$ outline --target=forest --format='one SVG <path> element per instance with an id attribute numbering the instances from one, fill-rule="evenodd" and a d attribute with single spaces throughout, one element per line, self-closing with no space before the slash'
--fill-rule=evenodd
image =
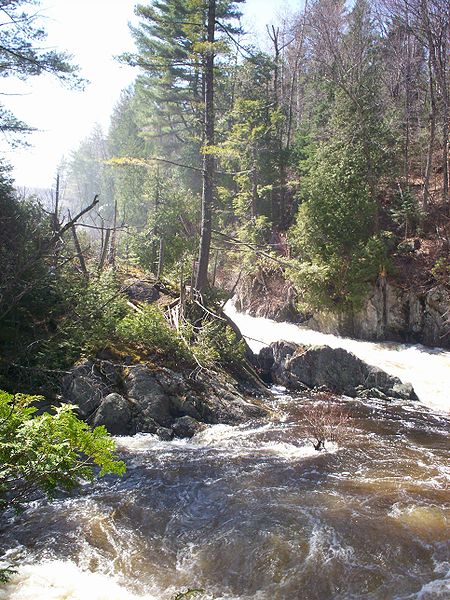
<path id="1" fill-rule="evenodd" d="M 136 24 L 131 27 L 135 49 L 115 59 L 136 69 L 135 82 L 121 93 L 106 131 L 99 126 L 59 164 L 53 189 L 43 192 L 16 189 L 6 157 L 0 161 L 0 391 L 0 514 L 19 509 L 42 492 L 51 499 L 101 474 L 124 475 L 125 465 L 110 435 L 155 434 L 162 440 L 195 436 L 205 424 L 237 424 L 269 414 L 271 410 L 248 397 L 265 398 L 267 382 L 304 390 L 291 373 L 278 370 L 252 355 L 248 342 L 224 308 L 228 300 L 238 296 L 238 307 L 258 316 L 270 316 L 273 303 L 290 304 L 277 320 L 309 323 L 327 333 L 343 333 L 369 340 L 418 342 L 448 348 L 450 343 L 450 202 L 449 149 L 450 95 L 450 6 L 446 0 L 307 0 L 294 12 L 267 26 L 262 51 L 241 24 L 244 0 L 151 0 L 135 5 Z M 72 88 L 82 86 L 82 74 L 63 50 L 44 50 L 46 35 L 32 0 L 0 0 L 0 68 L 2 76 L 29 79 L 49 72 Z M 333 393 L 407 401 L 417 399 L 414 390 L 388 378 L 369 387 L 370 375 L 348 387 L 329 384 Z M 310 429 L 325 428 L 332 444 L 340 441 L 333 423 L 345 430 L 348 413 L 334 407 L 319 414 L 303 412 Z M 31 128 L 0 104 L 0 129 L 13 150 L 30 136 Z M 363 327 L 375 293 L 381 296 L 376 334 Z M 319 403 L 330 397 L 319 379 L 310 384 Z M 410 302 L 401 323 L 393 291 Z M 326 329 L 333 319 L 352 324 L 352 329 Z M 0 563 L 0 582 L 14 573 Z M 271 365 L 284 350 L 282 345 L 272 348 Z M 345 372 L 362 368 L 345 358 Z M 314 439 L 317 452 L 326 447 L 320 435 Z"/>
<path id="2" fill-rule="evenodd" d="M 6 243 L 2 258 L 2 318 L 6 327 L 14 312 L 46 286 L 69 273 L 74 285 L 95 285 L 99 273 L 116 273 L 124 263 L 175 282 L 186 281 L 201 292 L 210 287 L 230 289 L 237 275 L 250 277 L 261 269 L 278 272 L 295 287 L 297 304 L 305 310 L 349 311 L 362 305 L 369 288 L 380 278 L 406 279 L 405 285 L 426 288 L 449 283 L 449 213 L 448 124 L 449 118 L 448 44 L 449 9 L 445 0 L 392 0 L 356 2 L 352 7 L 335 0 L 309 2 L 291 19 L 267 27 L 267 53 L 248 45 L 240 24 L 239 2 L 202 3 L 170 0 L 135 7 L 139 22 L 132 32 L 137 51 L 116 58 L 137 68 L 136 82 L 117 102 L 107 133 L 98 126 L 58 168 L 56 188 L 45 198 L 28 197 L 17 200 L 3 164 L 4 208 L 23 213 L 15 231 L 6 210 L 2 211 L 2 238 Z M 51 70 L 76 85 L 77 73 L 61 54 L 39 55 L 28 42 L 11 34 L 3 73 L 26 77 Z M 13 141 L 27 126 L 4 112 L 3 129 Z M 71 219 L 96 199 L 95 205 L 69 227 Z M 41 267 L 48 276 L 35 276 Z M 31 272 L 18 277 L 22 268 Z"/>
<path id="3" fill-rule="evenodd" d="M 138 68 L 135 85 L 124 92 L 113 113 L 108 133 L 97 129 L 75 151 L 59 173 L 65 184 L 64 202 L 73 212 L 99 193 L 100 207 L 94 224 L 112 232 L 108 242 L 111 262 L 116 255 L 160 276 L 193 278 L 199 291 L 207 286 L 207 271 L 234 270 L 237 262 L 250 274 L 261 263 L 283 269 L 287 278 L 295 283 L 300 302 L 309 307 L 341 307 L 357 305 L 380 273 L 396 274 L 396 256 L 416 252 L 418 284 L 424 271 L 447 279 L 449 193 L 448 182 L 448 3 L 414 1 L 356 2 L 351 9 L 344 2 L 310 2 L 291 20 L 267 28 L 267 54 L 248 46 L 239 24 L 239 3 L 217 3 L 216 15 L 208 15 L 201 3 L 159 2 L 153 7 L 137 6 L 139 24 L 133 31 L 137 51 L 119 59 Z"/>

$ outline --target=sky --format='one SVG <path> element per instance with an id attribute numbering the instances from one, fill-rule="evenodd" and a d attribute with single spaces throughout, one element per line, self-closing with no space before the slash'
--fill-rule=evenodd
<path id="1" fill-rule="evenodd" d="M 98 123 L 107 131 L 112 111 L 120 96 L 121 91 L 132 83 L 137 74 L 137 70 L 121 64 L 113 58 L 123 52 L 134 50 L 128 23 L 134 21 L 133 9 L 138 0 L 41 0 L 42 23 L 48 34 L 45 46 L 66 51 L 73 56 L 73 62 L 80 66 L 80 75 L 90 82 L 83 91 L 74 91 L 64 87 L 57 79 L 48 75 L 42 75 L 23 82 L 11 78 L 2 80 L 2 103 L 13 111 L 18 118 L 38 129 L 27 138 L 31 146 L 21 149 L 11 148 L 0 138 L 0 153 L 13 167 L 13 176 L 18 188 L 49 188 L 53 186 L 57 169 L 63 157 L 68 157 L 90 133 Z M 245 30 L 256 35 L 262 44 L 266 24 L 276 23 L 277 17 L 290 10 L 294 11 L 300 8 L 302 0 L 248 0 L 242 7 L 244 14 L 243 24 Z"/>

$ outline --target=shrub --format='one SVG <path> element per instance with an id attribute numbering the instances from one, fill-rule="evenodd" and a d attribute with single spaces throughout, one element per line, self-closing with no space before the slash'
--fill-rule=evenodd
<path id="1" fill-rule="evenodd" d="M 309 403 L 305 408 L 302 414 L 305 435 L 311 441 L 316 451 L 325 450 L 325 442 L 339 442 L 343 440 L 347 434 L 349 415 L 339 404 L 333 403 L 331 399 L 325 397 L 316 403 Z"/>
<path id="2" fill-rule="evenodd" d="M 41 415 L 36 415 L 37 409 L 33 404 L 43 398 L 20 394 L 12 395 L 0 390 L 0 514 L 8 508 L 18 510 L 40 490 L 51 499 L 59 487 L 70 492 L 83 480 L 92 481 L 98 469 L 100 477 L 106 474 L 124 475 L 126 465 L 115 456 L 115 444 L 104 427 L 91 428 L 76 416 L 71 406 L 65 405 L 55 410 L 54 414 L 45 413 Z M 10 567 L 0 568 L 0 582 L 5 583 L 16 571 Z"/>
<path id="3" fill-rule="evenodd" d="M 127 344 L 139 345 L 149 351 L 157 353 L 161 352 L 169 356 L 188 359 L 189 353 L 183 341 L 176 331 L 170 328 L 163 315 L 157 307 L 150 305 L 144 307 L 141 312 L 130 314 L 120 321 L 117 327 L 117 335 L 121 341 Z"/>
<path id="4" fill-rule="evenodd" d="M 83 480 L 93 480 L 96 466 L 101 476 L 110 473 L 121 475 L 125 472 L 125 464 L 114 455 L 115 444 L 103 426 L 92 429 L 75 415 L 72 406 L 66 405 L 56 408 L 54 414 L 45 413 L 37 416 L 37 407 L 32 405 L 43 398 L 20 394 L 12 395 L 0 390 L 0 511 L 10 507 L 18 509 L 39 490 L 51 498 L 58 487 L 69 491 L 73 489 Z"/>

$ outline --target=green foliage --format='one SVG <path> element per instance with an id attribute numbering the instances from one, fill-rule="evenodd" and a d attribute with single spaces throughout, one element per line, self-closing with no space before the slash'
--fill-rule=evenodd
<path id="1" fill-rule="evenodd" d="M 373 232 L 376 207 L 367 175 L 364 145 L 354 143 L 352 148 L 342 144 L 338 138 L 329 143 L 322 144 L 311 162 L 308 174 L 303 177 L 302 204 L 299 209 L 296 222 L 290 231 L 290 240 L 297 263 L 290 271 L 291 277 L 302 294 L 304 302 L 311 307 L 346 308 L 359 305 L 365 293 L 367 283 L 376 279 L 378 272 L 386 268 L 388 247 L 384 236 Z"/>
<path id="2" fill-rule="evenodd" d="M 83 481 L 92 481 L 97 473 L 100 477 L 108 474 L 123 475 L 126 469 L 124 462 L 118 459 L 115 453 L 115 443 L 103 426 L 92 429 L 75 415 L 73 407 L 67 404 L 55 409 L 54 414 L 45 413 L 38 416 L 35 404 L 43 399 L 38 396 L 31 396 L 20 394 L 12 395 L 0 390 L 0 515 L 7 509 L 21 510 L 26 502 L 34 498 L 37 492 L 43 493 L 51 500 L 58 490 L 71 491 Z M 0 583 L 5 583 L 17 571 L 10 567 L 0 568 Z"/>
<path id="3" fill-rule="evenodd" d="M 0 0 L 0 8 L 2 15 L 2 22 L 0 28 L 0 53 L 1 77 L 13 76 L 25 80 L 30 77 L 49 73 L 72 85 L 79 85 L 81 81 L 76 74 L 77 68 L 70 63 L 70 55 L 51 49 L 45 49 L 46 32 L 42 27 L 40 11 L 36 9 L 37 0 Z M 16 118 L 11 112 L 0 105 L 0 127 L 3 134 L 14 146 L 23 134 L 32 130 Z"/>
<path id="4" fill-rule="evenodd" d="M 158 259 L 160 238 L 164 240 L 164 273 L 168 273 L 178 270 L 179 264 L 188 261 L 187 273 L 191 269 L 193 258 L 197 250 L 198 242 L 196 234 L 196 224 L 199 218 L 200 201 L 190 190 L 186 190 L 179 178 L 167 175 L 163 178 L 159 170 L 153 169 L 149 174 L 144 196 L 147 202 L 147 222 L 144 228 L 135 232 L 129 241 L 129 249 L 136 258 L 139 265 L 153 272 Z"/>
<path id="5" fill-rule="evenodd" d="M 45 356 L 45 352 L 51 352 L 55 354 L 54 360 L 58 360 L 56 355 L 63 353 L 65 364 L 73 364 L 82 356 L 89 355 L 102 348 L 114 337 L 118 323 L 128 312 L 126 301 L 112 272 L 106 271 L 96 278 L 91 278 L 88 283 L 68 273 L 61 277 L 58 282 L 58 291 L 60 295 L 58 329 L 54 336 L 43 346 L 44 358 L 47 363 L 49 358 Z"/>
<path id="6" fill-rule="evenodd" d="M 73 489 L 83 480 L 92 480 L 98 467 L 100 476 L 110 473 L 122 476 L 125 470 L 125 464 L 114 455 L 115 444 L 103 426 L 92 429 L 75 415 L 73 407 L 66 405 L 56 408 L 54 414 L 45 413 L 37 416 L 37 409 L 33 404 L 43 398 L 19 394 L 13 395 L 0 391 L 0 511 L 10 507 L 18 509 L 39 490 L 51 498 L 59 487 L 69 491 Z"/>
<path id="7" fill-rule="evenodd" d="M 231 367 L 238 365 L 244 360 L 245 354 L 245 345 L 243 340 L 237 341 L 236 335 L 231 328 L 218 320 L 204 322 L 200 328 L 196 328 L 194 341 L 191 347 L 192 352 L 202 365 L 209 366 L 217 365 Z"/>
<path id="8" fill-rule="evenodd" d="M 389 212 L 392 219 L 403 231 L 405 238 L 415 234 L 418 227 L 423 219 L 424 215 L 416 195 L 409 187 L 405 191 L 399 186 L 398 192 L 394 196 Z"/>
<path id="9" fill-rule="evenodd" d="M 387 269 L 389 245 L 385 235 L 379 231 L 380 211 L 379 197 L 396 167 L 392 159 L 394 144 L 380 107 L 377 79 L 379 60 L 374 48 L 374 32 L 368 4 L 363 0 L 358 0 L 349 16 L 349 28 L 345 36 L 348 51 L 361 58 L 359 69 L 353 76 L 337 85 L 333 97 L 333 107 L 329 124 L 329 138 L 314 147 L 306 136 L 297 140 L 302 177 L 301 202 L 296 222 L 289 232 L 296 264 L 289 272 L 308 307 L 344 310 L 360 306 L 368 283 L 374 281 L 379 273 Z"/>
<path id="10" fill-rule="evenodd" d="M 190 359 L 189 353 L 181 338 L 175 330 L 171 329 L 160 310 L 154 306 L 150 305 L 144 307 L 140 313 L 132 313 L 127 316 L 118 324 L 117 331 L 117 335 L 120 340 L 127 344 L 136 345 L 143 348 L 152 353 L 162 353 L 169 357 L 176 359 Z"/>
<path id="11" fill-rule="evenodd" d="M 173 599 L 174 600 L 180 600 L 193 597 L 199 594 L 204 594 L 206 590 L 202 589 L 189 589 L 184 592 L 180 592 L 175 595 Z"/>
<path id="12" fill-rule="evenodd" d="M 0 584 L 3 583 L 7 583 L 11 577 L 17 573 L 17 569 L 11 568 L 12 567 L 9 567 L 5 568 L 0 568 Z"/>
<path id="13" fill-rule="evenodd" d="M 450 287 L 450 260 L 445 257 L 440 257 L 435 263 L 431 270 L 431 272 L 436 281 L 442 285 Z"/>

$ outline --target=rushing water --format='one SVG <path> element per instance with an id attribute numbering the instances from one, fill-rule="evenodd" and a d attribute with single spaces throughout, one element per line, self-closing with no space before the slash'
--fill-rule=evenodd
<path id="1" fill-rule="evenodd" d="M 350 351 L 369 364 L 377 366 L 390 374 L 399 377 L 402 381 L 412 383 L 417 394 L 425 405 L 448 413 L 450 409 L 450 352 L 439 348 L 431 348 L 420 345 L 410 345 L 393 342 L 376 343 L 340 337 L 322 333 L 290 323 L 279 323 L 266 319 L 256 318 L 237 311 L 232 302 L 227 302 L 226 313 L 238 326 L 254 352 L 258 352 L 263 346 L 275 341 L 282 340 L 303 344 L 327 345 L 334 348 L 340 347 Z"/>
<path id="2" fill-rule="evenodd" d="M 448 436 L 450 422 L 448 416 L 422 404 L 406 405 L 376 401 L 340 400 L 352 417 L 340 442 L 317 454 L 306 438 L 301 413 L 311 400 L 301 396 L 291 397 L 276 389 L 269 420 L 235 427 L 215 424 L 188 441 L 163 442 L 148 434 L 117 439 L 129 468 L 123 479 L 108 478 L 84 487 L 75 498 L 61 498 L 51 505 L 36 501 L 22 514 L 1 523 L 1 548 L 22 567 L 11 583 L 0 588 L 0 600 L 104 600 L 169 599 L 186 588 L 205 588 L 205 598 L 250 600 L 421 599 L 450 598 L 449 485 L 450 470 Z M 442 408 L 445 397 L 447 352 L 425 353 L 434 374 L 430 381 Z M 402 369 L 402 357 L 419 350 L 375 345 L 374 363 L 388 352 L 399 353 L 393 364 Z M 259 318 L 256 330 L 244 327 L 244 333 L 261 340 L 271 324 Z M 428 397 L 429 405 L 437 405 L 434 397 Z"/>

